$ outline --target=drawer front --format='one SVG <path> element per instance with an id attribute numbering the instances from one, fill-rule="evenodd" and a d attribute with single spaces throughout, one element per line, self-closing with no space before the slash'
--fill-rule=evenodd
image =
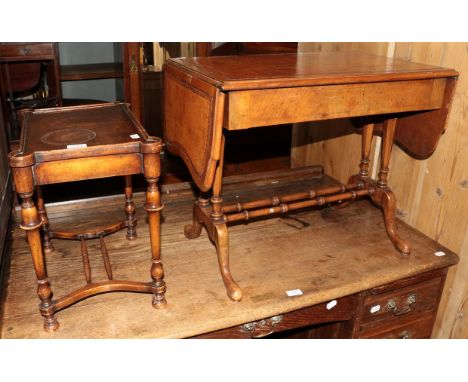
<path id="1" fill-rule="evenodd" d="M 346 321 L 352 319 L 359 302 L 358 295 L 351 295 L 329 302 L 320 304 L 310 307 L 248 323 L 234 327 L 209 333 L 195 337 L 196 338 L 233 338 L 240 339 L 259 338 L 266 337 L 271 334 L 291 329 L 303 327 L 320 323 L 326 323 L 338 321 Z"/>
<path id="2" fill-rule="evenodd" d="M 440 276 L 433 279 L 392 291 L 376 295 L 368 294 L 364 300 L 363 309 L 361 317 L 361 328 L 364 328 L 379 325 L 384 325 L 390 322 L 419 316 L 426 313 L 436 314 L 439 298 L 443 285 L 444 277 Z"/>
<path id="3" fill-rule="evenodd" d="M 30 58 L 34 59 L 39 57 L 44 58 L 53 58 L 54 54 L 54 43 L 42 43 L 30 44 L 25 43 L 21 44 L 0 44 L 0 59 L 6 61 L 13 60 L 11 61 L 26 59 Z"/>
<path id="4" fill-rule="evenodd" d="M 431 337 L 434 318 L 434 315 L 427 315 L 423 318 L 411 321 L 405 320 L 399 325 L 395 325 L 390 328 L 384 329 L 382 327 L 378 327 L 365 331 L 361 331 L 359 338 L 367 339 L 427 339 Z"/>
<path id="5" fill-rule="evenodd" d="M 231 130 L 236 130 L 254 127 L 322 120 L 349 117 L 373 115 L 400 112 L 439 109 L 442 105 L 443 98 L 446 85 L 446 79 L 428 79 L 424 80 L 401 81 L 374 83 L 317 86 L 254 90 L 233 91 L 228 94 L 228 111 L 225 115 L 224 128 Z"/>

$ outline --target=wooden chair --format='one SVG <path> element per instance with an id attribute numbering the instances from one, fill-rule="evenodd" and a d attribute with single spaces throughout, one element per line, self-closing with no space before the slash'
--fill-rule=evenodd
<path id="1" fill-rule="evenodd" d="M 2 43 L 0 47 L 0 93 L 3 109 L 3 116 L 7 129 L 7 133 L 10 143 L 18 139 L 20 135 L 20 125 L 18 121 L 17 112 L 24 109 L 34 109 L 55 106 L 61 106 L 61 94 L 57 43 Z"/>

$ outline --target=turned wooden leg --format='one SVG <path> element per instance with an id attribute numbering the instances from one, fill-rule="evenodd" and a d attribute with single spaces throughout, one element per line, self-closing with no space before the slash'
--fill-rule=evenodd
<path id="1" fill-rule="evenodd" d="M 201 192 L 200 191 L 200 195 L 196 201 L 193 206 L 193 220 L 192 224 L 186 225 L 184 228 L 184 235 L 189 239 L 193 239 L 198 238 L 201 234 L 202 229 L 202 225 L 199 218 L 197 213 L 198 207 L 207 208 L 211 206 L 210 200 L 207 198 L 205 193 Z"/>
<path id="2" fill-rule="evenodd" d="M 42 223 L 42 228 L 44 241 L 43 242 L 43 247 L 44 253 L 51 253 L 54 249 L 54 248 L 50 240 L 50 235 L 49 222 L 46 211 L 41 189 L 40 186 L 36 186 L 36 190 L 37 208 L 38 215 Z"/>
<path id="3" fill-rule="evenodd" d="M 19 193 L 22 200 L 21 208 L 22 220 L 21 228 L 26 231 L 27 238 L 31 253 L 38 284 L 37 293 L 40 300 L 39 309 L 41 314 L 44 318 L 44 329 L 48 332 L 53 332 L 59 328 L 59 324 L 54 315 L 54 304 L 51 298 L 52 294 L 51 288 L 47 278 L 40 234 L 40 228 L 43 222 L 39 220 L 37 211 L 32 198 L 33 193 L 31 189 L 31 192 Z"/>
<path id="4" fill-rule="evenodd" d="M 377 183 L 378 188 L 372 196 L 372 200 L 383 209 L 385 225 L 388 236 L 397 249 L 404 254 L 410 254 L 410 248 L 408 244 L 398 236 L 396 229 L 395 218 L 396 203 L 395 196 L 388 186 L 388 180 L 389 164 L 395 130 L 397 119 L 389 119 L 383 123 L 383 132 L 381 154 L 381 160 Z"/>
<path id="5" fill-rule="evenodd" d="M 214 223 L 224 222 L 224 216 L 222 210 L 222 202 L 223 200 L 221 196 L 222 182 L 222 175 L 224 159 L 225 138 L 223 134 L 221 142 L 221 152 L 220 159 L 217 166 L 214 179 L 213 186 L 213 193 L 210 199 L 212 205 L 211 220 Z"/>
<path id="6" fill-rule="evenodd" d="M 234 301 L 240 301 L 242 297 L 242 292 L 240 287 L 234 280 L 231 274 L 229 263 L 229 246 L 228 233 L 226 224 L 220 223 L 214 223 L 214 239 L 216 247 L 219 266 L 221 275 L 226 288 L 227 295 Z"/>
<path id="7" fill-rule="evenodd" d="M 135 207 L 134 203 L 132 199 L 133 195 L 132 184 L 132 179 L 130 174 L 125 177 L 125 208 L 127 228 L 127 233 L 126 238 L 129 240 L 133 240 L 137 238 L 136 227 L 137 221 L 135 215 Z"/>
<path id="8" fill-rule="evenodd" d="M 362 137 L 362 142 L 361 159 L 359 167 L 360 168 L 359 175 L 362 177 L 368 177 L 369 175 L 370 153 L 372 145 L 373 134 L 374 128 L 374 124 L 368 124 L 364 126 Z"/>
<path id="9" fill-rule="evenodd" d="M 227 225 L 225 223 L 225 218 L 222 211 L 222 202 L 223 200 L 221 196 L 222 182 L 222 175 L 224 156 L 225 137 L 223 135 L 221 143 L 221 156 L 216 171 L 213 186 L 213 194 L 211 198 L 212 210 L 210 217 L 210 219 L 213 225 L 213 239 L 215 243 L 217 251 L 218 261 L 222 278 L 225 285 L 228 296 L 235 301 L 240 301 L 242 297 L 241 289 L 232 277 L 229 265 L 229 245 Z"/>
<path id="10" fill-rule="evenodd" d="M 166 286 L 164 279 L 164 272 L 162 263 L 160 257 L 160 212 L 163 207 L 161 204 L 159 190 L 157 184 L 160 172 L 160 158 L 159 153 L 145 153 L 144 158 L 144 175 L 148 184 L 146 194 L 146 199 L 145 210 L 147 211 L 150 234 L 150 242 L 152 258 L 151 275 L 152 283 L 154 290 L 152 303 L 154 308 L 160 309 L 165 307 L 167 303 L 165 298 Z"/>

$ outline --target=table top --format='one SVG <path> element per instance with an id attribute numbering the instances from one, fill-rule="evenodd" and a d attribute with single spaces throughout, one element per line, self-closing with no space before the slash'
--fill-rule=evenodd
<path id="1" fill-rule="evenodd" d="M 319 52 L 317 53 L 282 54 L 231 56 L 218 56 L 168 59 L 167 66 L 176 66 L 226 91 L 231 90 L 239 90 L 299 86 L 306 86 L 351 83 L 358 83 L 452 77 L 459 75 L 455 70 L 374 55 L 357 52 Z"/>
<path id="2" fill-rule="evenodd" d="M 16 154 L 16 158 L 33 154 L 36 162 L 42 162 L 83 157 L 139 152 L 141 142 L 149 139 L 147 132 L 135 118 L 131 112 L 127 103 L 109 103 L 103 104 L 32 110 L 24 111 L 22 122 L 22 133 L 20 145 L 20 155 Z"/>

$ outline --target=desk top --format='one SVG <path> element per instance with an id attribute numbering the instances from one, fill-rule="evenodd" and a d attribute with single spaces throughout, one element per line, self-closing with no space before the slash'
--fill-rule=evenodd
<path id="1" fill-rule="evenodd" d="M 162 192 L 163 202 L 161 248 L 167 286 L 167 309 L 157 310 L 151 307 L 151 295 L 130 293 L 107 293 L 84 300 L 58 313 L 61 328 L 51 335 L 42 330 L 42 318 L 37 312 L 34 274 L 24 234 L 15 228 L 9 285 L 6 297 L 1 338 L 166 338 L 193 336 L 288 312 L 317 304 L 454 264 L 459 258 L 452 252 L 405 224 L 398 222 L 401 236 L 411 242 L 412 254 L 408 257 L 401 256 L 389 241 L 384 228 L 381 211 L 365 200 L 351 203 L 345 209 L 329 208 L 309 210 L 280 217 L 249 222 L 249 228 L 240 223 L 229 228 L 231 270 L 244 292 L 242 301 L 236 303 L 228 299 L 219 272 L 215 249 L 204 231 L 199 239 L 189 240 L 183 234 L 184 225 L 191 223 L 193 195 L 189 188 Z M 116 279 L 149 280 L 150 255 L 148 251 L 149 237 L 144 208 L 144 194 L 135 194 L 138 239 L 127 241 L 123 230 L 105 238 Z M 257 196 L 295 192 L 312 187 L 330 185 L 330 178 L 312 179 L 310 173 L 302 169 L 282 176 L 274 175 L 261 178 L 259 174 L 239 177 L 236 184 L 230 177 L 225 179 L 223 198 L 227 200 L 251 200 L 253 194 Z M 47 207 L 50 223 L 66 229 L 101 224 L 121 216 L 121 195 L 101 202 L 95 200 Z M 57 296 L 83 285 L 82 263 L 79 244 L 57 239 L 54 243 L 56 254 L 47 258 L 48 275 Z M 90 261 L 100 265 L 92 269 L 95 280 L 106 279 L 98 247 L 90 247 Z M 303 296 L 288 297 L 285 291 L 301 288 Z M 447 254 L 439 258 L 433 254 L 441 250 Z"/>
<path id="2" fill-rule="evenodd" d="M 197 76 L 225 91 L 232 90 L 261 89 L 283 87 L 354 83 L 425 79 L 458 76 L 455 70 L 374 55 L 357 52 L 321 52 L 319 53 L 280 54 L 231 56 L 218 56 L 169 59 L 167 65 L 176 66 Z"/>
<path id="3" fill-rule="evenodd" d="M 147 132 L 135 118 L 131 112 L 128 104 L 120 103 L 102 104 L 58 108 L 53 108 L 24 111 L 22 117 L 22 132 L 20 144 L 20 153 L 15 155 L 14 159 L 18 161 L 33 154 L 36 163 L 59 160 L 95 156 L 139 152 L 141 142 L 149 139 Z"/>

